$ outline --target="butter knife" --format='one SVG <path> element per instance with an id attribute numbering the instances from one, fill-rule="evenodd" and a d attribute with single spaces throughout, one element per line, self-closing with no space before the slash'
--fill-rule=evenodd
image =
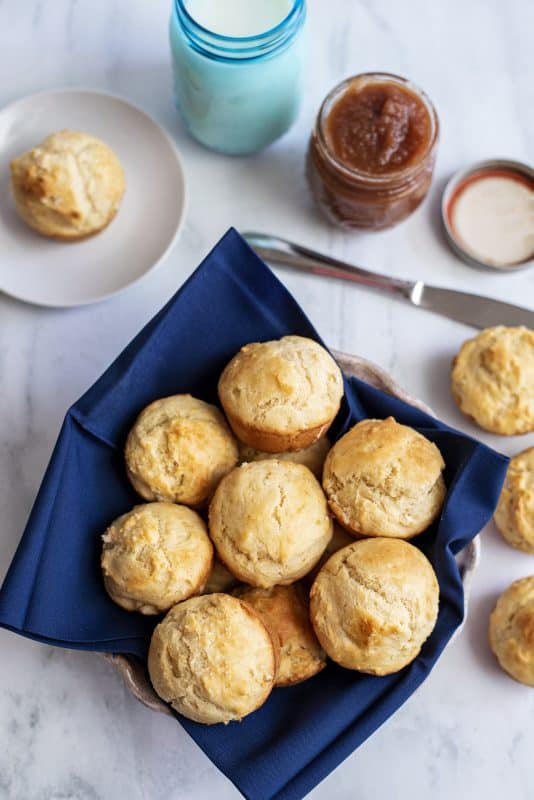
<path id="1" fill-rule="evenodd" d="M 521 325 L 534 329 L 534 311 L 487 297 L 426 284 L 422 281 L 409 281 L 375 273 L 325 255 L 281 238 L 255 232 L 246 232 L 243 236 L 252 249 L 264 260 L 287 266 L 300 271 L 344 280 L 387 291 L 405 298 L 417 307 L 432 311 L 459 322 L 481 329 L 497 325 L 517 326 Z"/>

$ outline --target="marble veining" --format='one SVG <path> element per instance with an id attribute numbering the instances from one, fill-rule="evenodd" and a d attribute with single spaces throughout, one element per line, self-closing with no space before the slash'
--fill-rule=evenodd
<path id="1" fill-rule="evenodd" d="M 0 296 L 0 581 L 13 554 L 65 412 L 178 287 L 228 226 L 271 231 L 375 270 L 525 303 L 534 297 L 534 271 L 504 275 L 474 271 L 458 261 L 444 243 L 437 215 L 441 190 L 452 171 L 473 161 L 497 155 L 534 162 L 534 83 L 531 78 L 534 5 L 530 0 L 450 0 L 436 4 L 420 0 L 309 0 L 310 56 L 306 94 L 300 117 L 288 136 L 253 158 L 228 158 L 206 151 L 188 137 L 172 103 L 167 31 L 170 0 L 25 0 L 0 3 L 0 105 L 35 90 L 65 86 L 95 87 L 121 94 L 144 107 L 169 129 L 183 155 L 189 186 L 189 214 L 179 241 L 158 271 L 117 299 L 88 308 L 66 311 L 36 309 Z M 128 694 L 114 670 L 101 657 L 50 648 L 0 630 L 0 800 L 237 800 L 238 792 L 203 755 L 174 720 L 147 711 Z M 532 558 L 511 550 L 490 524 L 483 534 L 483 561 L 474 581 L 469 617 L 461 635 L 449 646 L 430 678 L 401 710 L 309 796 L 315 800 L 422 800 L 533 799 L 534 692 L 502 676 L 486 644 L 487 618 L 497 595 L 513 579 L 533 572 Z M 441 137 L 435 181 L 426 204 L 405 224 L 384 233 L 347 235 L 330 227 L 314 210 L 306 189 L 302 165 L 309 131 L 322 98 L 335 83 L 352 73 L 377 69 L 405 74 L 423 87 L 434 101 L 441 119 Z M 534 436 L 502 438 L 478 432 L 455 408 L 448 387 L 449 360 L 472 330 L 366 289 L 276 270 L 332 347 L 362 355 L 390 371 L 398 382 L 433 407 L 441 418 L 511 455 L 534 443 Z"/>

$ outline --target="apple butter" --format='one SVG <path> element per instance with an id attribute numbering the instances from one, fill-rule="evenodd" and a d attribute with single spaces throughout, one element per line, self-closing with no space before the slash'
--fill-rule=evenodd
<path id="1" fill-rule="evenodd" d="M 367 74 L 348 79 L 330 93 L 321 107 L 309 145 L 307 171 L 309 183 L 318 205 L 331 221 L 348 228 L 381 229 L 395 224 L 405 218 L 417 208 L 426 195 L 431 183 L 438 138 L 438 119 L 432 104 L 423 93 L 403 78 L 387 74 Z"/>

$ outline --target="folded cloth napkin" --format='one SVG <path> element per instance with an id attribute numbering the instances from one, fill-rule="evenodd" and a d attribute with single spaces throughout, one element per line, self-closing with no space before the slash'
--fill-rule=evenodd
<path id="1" fill-rule="evenodd" d="M 151 631 L 157 620 L 121 610 L 104 592 L 99 565 L 101 535 L 107 525 L 139 500 L 126 478 L 123 460 L 124 440 L 139 411 L 153 399 L 185 391 L 210 402 L 217 402 L 217 379 L 224 366 L 243 344 L 297 333 L 321 341 L 313 327 L 290 294 L 233 229 L 229 231 L 174 297 L 141 332 L 89 391 L 68 412 L 25 531 L 0 593 L 0 624 L 25 636 L 61 647 L 130 654 L 145 660 Z M 440 609 L 437 625 L 418 658 L 401 672 L 385 677 L 372 677 L 342 669 L 333 664 L 311 680 L 294 687 L 275 690 L 264 706 L 238 724 L 203 726 L 178 717 L 179 722 L 225 775 L 251 800 L 290 800 L 303 797 L 392 714 L 427 676 L 463 616 L 463 590 L 454 555 L 483 527 L 495 508 L 507 465 L 507 459 L 416 409 L 354 378 L 345 379 L 345 399 L 333 429 L 334 439 L 362 418 L 394 416 L 399 421 L 413 426 L 438 445 L 446 462 L 447 499 L 440 519 L 414 542 L 430 557 L 440 584 Z"/>

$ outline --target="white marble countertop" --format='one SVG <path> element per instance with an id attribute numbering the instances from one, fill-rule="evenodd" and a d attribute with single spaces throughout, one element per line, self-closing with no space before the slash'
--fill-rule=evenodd
<path id="1" fill-rule="evenodd" d="M 438 207 L 443 181 L 457 168 L 484 157 L 499 156 L 534 160 L 534 83 L 532 79 L 533 3 L 529 0 L 452 0 L 430 3 L 425 0 L 310 0 L 311 60 L 305 104 L 297 124 L 287 136 L 257 157 L 229 158 L 207 152 L 188 138 L 172 105 L 167 30 L 170 0 L 5 0 L 0 5 L 0 104 L 46 87 L 85 86 L 116 92 L 142 105 L 169 129 L 183 155 L 189 186 L 189 212 L 181 238 L 158 271 L 119 297 L 92 307 L 67 311 L 43 310 L 0 297 L 0 580 L 12 557 L 67 407 L 88 387 L 131 338 L 177 288 L 228 226 L 269 230 L 386 273 L 428 280 L 533 305 L 534 273 L 488 274 L 464 266 L 446 247 L 439 228 Z M 0 797 L 12 800 L 198 800 L 238 798 L 238 794 L 174 721 L 146 710 L 129 695 L 117 674 L 100 657 L 49 648 L 0 630 Z M 507 547 L 491 524 L 483 534 L 483 559 L 474 584 L 468 620 L 460 637 L 448 648 L 427 682 L 404 707 L 310 795 L 315 800 L 330 797 L 364 800 L 499 799 L 529 800 L 534 797 L 534 692 L 508 679 L 497 667 L 485 641 L 488 615 L 498 593 L 516 578 L 533 572 L 534 560 Z M 377 68 L 408 76 L 427 90 L 441 114 L 442 135 L 435 181 L 428 201 L 409 221 L 387 233 L 346 235 L 331 228 L 312 209 L 303 179 L 303 152 L 314 114 L 325 92 L 345 75 Z M 319 279 L 278 272 L 331 346 L 373 359 L 448 422 L 511 455 L 534 442 L 534 437 L 500 439 L 478 432 L 456 409 L 448 390 L 449 360 L 473 330 L 372 292 Z"/>

